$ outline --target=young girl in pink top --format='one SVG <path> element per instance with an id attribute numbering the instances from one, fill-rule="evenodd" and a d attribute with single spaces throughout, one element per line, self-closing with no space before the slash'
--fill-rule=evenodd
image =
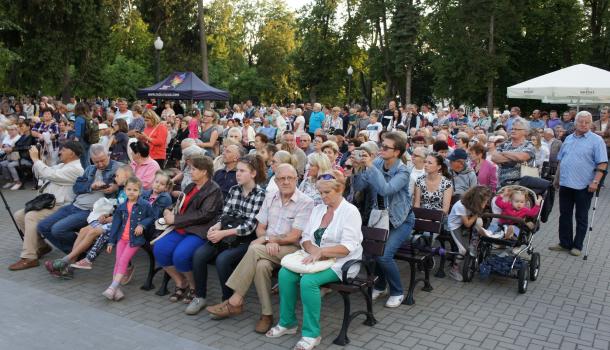
<path id="1" fill-rule="evenodd" d="M 539 214 L 542 198 L 538 196 L 533 207 L 529 208 L 526 205 L 527 194 L 522 190 L 515 190 L 507 188 L 494 199 L 495 205 L 501 210 L 501 214 L 521 218 L 534 218 Z M 483 230 L 487 236 L 498 238 L 502 237 L 506 239 L 513 239 L 518 237 L 519 233 L 519 228 L 512 224 L 511 220 L 499 219 L 497 223 L 492 223 L 488 230 Z M 498 232 L 502 229 L 503 232 L 499 233 Z"/>
<path id="2" fill-rule="evenodd" d="M 140 197 L 142 190 L 142 184 L 141 180 L 135 177 L 130 177 L 126 182 L 124 189 L 128 200 L 119 206 L 114 212 L 107 251 L 110 255 L 115 245 L 117 247 L 116 252 L 116 259 L 112 283 L 102 294 L 110 300 L 118 301 L 122 299 L 124 295 L 120 288 L 120 282 L 127 270 L 128 264 L 139 248 L 147 242 L 144 236 L 145 230 L 149 229 L 156 218 L 155 212 L 152 208 L 148 201 Z"/>

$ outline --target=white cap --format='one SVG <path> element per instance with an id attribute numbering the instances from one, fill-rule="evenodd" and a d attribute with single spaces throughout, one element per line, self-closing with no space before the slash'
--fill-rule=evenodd
<path id="1" fill-rule="evenodd" d="M 101 123 L 98 125 L 98 129 L 101 130 L 107 129 L 109 128 L 107 124 L 103 123 Z"/>

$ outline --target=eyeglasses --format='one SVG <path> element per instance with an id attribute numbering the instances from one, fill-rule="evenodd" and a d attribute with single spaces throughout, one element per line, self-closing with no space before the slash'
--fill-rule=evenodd
<path id="1" fill-rule="evenodd" d="M 291 182 L 297 179 L 295 178 L 297 177 L 286 176 L 288 177 L 276 177 L 275 179 L 278 183 L 287 182 Z"/>
<path id="2" fill-rule="evenodd" d="M 317 177 L 317 180 L 332 180 L 336 179 L 334 175 L 330 174 L 322 174 Z"/>
<path id="3" fill-rule="evenodd" d="M 527 129 L 521 128 L 512 128 L 511 132 L 512 131 L 524 131 Z"/>
<path id="4" fill-rule="evenodd" d="M 344 168 L 345 170 L 349 170 L 353 169 L 353 166 L 351 165 L 345 165 Z"/>
<path id="5" fill-rule="evenodd" d="M 395 150 L 395 148 L 387 146 L 388 145 L 382 145 L 381 148 L 385 151 L 391 150 Z"/>

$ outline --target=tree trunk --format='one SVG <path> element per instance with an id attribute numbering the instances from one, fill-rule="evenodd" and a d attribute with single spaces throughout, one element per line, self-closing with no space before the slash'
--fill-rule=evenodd
<path id="1" fill-rule="evenodd" d="M 202 78 L 205 83 L 209 83 L 208 70 L 208 65 L 207 42 L 205 30 L 204 15 L 204 10 L 202 0 L 197 0 L 199 29 L 201 58 L 202 66 Z"/>
<path id="2" fill-rule="evenodd" d="M 493 106 L 494 88 L 494 84 L 495 68 L 493 74 L 490 74 L 488 78 L 487 104 L 488 112 L 493 116 Z M 494 32 L 495 18 L 495 14 L 494 16 L 493 12 L 490 18 L 489 35 L 489 44 L 488 51 L 490 57 L 494 57 L 495 53 Z"/>
<path id="3" fill-rule="evenodd" d="M 317 95 L 316 86 L 312 86 L 310 89 L 309 94 L 309 98 L 311 103 L 315 103 L 317 100 Z"/>
<path id="4" fill-rule="evenodd" d="M 64 66 L 62 77 L 62 81 L 61 98 L 64 103 L 67 103 L 70 97 L 71 93 L 71 89 L 70 85 L 71 83 L 70 70 L 70 66 L 68 62 L 66 62 Z"/>
<path id="5" fill-rule="evenodd" d="M 411 104 L 412 86 L 412 66 L 410 65 L 406 65 L 406 83 L 404 101 L 405 105 Z"/>

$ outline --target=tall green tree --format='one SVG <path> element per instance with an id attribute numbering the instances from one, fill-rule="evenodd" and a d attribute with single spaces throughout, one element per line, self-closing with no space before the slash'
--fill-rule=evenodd
<path id="1" fill-rule="evenodd" d="M 412 86 L 412 77 L 413 71 L 419 52 L 417 41 L 419 32 L 420 20 L 419 10 L 415 5 L 413 0 L 397 0 L 390 30 L 392 55 L 393 59 L 391 63 L 394 65 L 394 70 L 396 75 L 405 75 L 405 81 L 404 100 L 406 104 L 411 104 Z"/>

